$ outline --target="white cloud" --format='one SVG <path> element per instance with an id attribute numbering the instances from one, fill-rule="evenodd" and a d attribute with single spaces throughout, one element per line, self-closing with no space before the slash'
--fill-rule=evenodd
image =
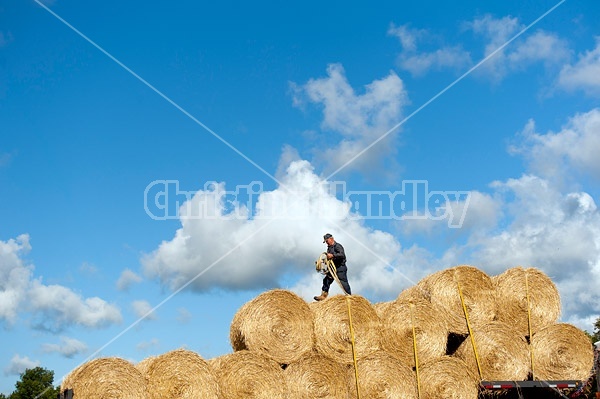
<path id="1" fill-rule="evenodd" d="M 261 193 L 254 211 L 249 212 L 247 208 L 238 204 L 230 211 L 238 213 L 239 217 L 226 217 L 223 203 L 219 203 L 218 191 L 199 191 L 180 210 L 182 226 L 170 241 L 165 241 L 154 251 L 142 259 L 143 268 L 148 277 L 158 279 L 173 291 L 188 283 L 192 290 L 205 291 L 218 288 L 233 289 L 253 289 L 273 287 L 283 278 L 304 276 L 295 288 L 308 299 L 321 287 L 320 276 L 314 271 L 314 261 L 323 250 L 322 235 L 330 231 L 347 250 L 350 285 L 361 293 L 371 292 L 375 295 L 397 295 L 400 290 L 418 280 L 432 268 L 422 250 L 413 247 L 403 252 L 400 244 L 391 234 L 368 228 L 349 214 L 350 205 L 330 194 L 324 181 L 318 178 L 307 161 L 291 162 L 282 180 L 285 187 Z M 193 211 L 204 207 L 215 207 L 215 217 L 189 217 Z M 224 191 L 226 187 L 220 186 L 218 190 Z"/>
<path id="2" fill-rule="evenodd" d="M 34 265 L 26 265 L 22 257 L 32 248 L 29 244 L 29 236 L 25 234 L 5 242 L 0 240 L 0 320 L 4 320 L 10 325 L 16 322 L 20 312 L 29 312 L 34 328 L 58 331 L 69 325 L 76 324 L 92 328 L 102 327 L 121 321 L 121 315 L 117 308 L 96 297 L 85 299 L 68 288 L 58 285 L 43 285 L 40 279 L 33 279 Z"/>
<path id="3" fill-rule="evenodd" d="M 121 274 L 116 284 L 118 290 L 123 291 L 127 290 L 134 284 L 138 283 L 142 281 L 142 277 L 138 275 L 134 272 L 129 269 L 125 269 Z"/>
<path id="4" fill-rule="evenodd" d="M 528 161 L 533 172 L 541 176 L 552 180 L 556 183 L 560 183 L 566 178 L 572 180 L 569 171 L 581 175 L 588 175 L 600 180 L 600 128 L 600 108 L 595 108 L 588 112 L 575 115 L 568 122 L 558 133 L 549 132 L 545 134 L 535 133 L 535 124 L 532 120 L 526 125 L 522 133 L 523 142 L 513 147 L 512 151 L 523 155 Z"/>
<path id="5" fill-rule="evenodd" d="M 426 30 L 415 29 L 411 28 L 407 25 L 398 26 L 392 25 L 388 31 L 388 34 L 396 37 L 400 40 L 404 51 L 399 55 L 397 63 L 400 68 L 408 71 L 414 76 L 423 76 L 431 70 L 439 70 L 447 68 L 458 70 L 462 69 L 472 64 L 470 54 L 459 46 L 444 46 L 438 49 L 431 51 L 417 51 L 419 42 L 430 41 L 434 39 L 432 34 Z"/>
<path id="6" fill-rule="evenodd" d="M 468 52 L 457 46 L 452 47 L 446 47 L 430 52 L 423 52 L 413 55 L 401 54 L 398 60 L 400 67 L 408 71 L 414 76 L 423 76 L 432 69 L 439 70 L 446 68 L 457 70 L 463 69 L 471 64 L 471 58 Z"/>
<path id="7" fill-rule="evenodd" d="M 600 294 L 590 288 L 600 285 L 600 214 L 594 201 L 587 192 L 573 192 L 561 193 L 549 181 L 533 175 L 525 175 L 518 179 L 510 179 L 505 182 L 496 182 L 494 186 L 497 192 L 515 198 L 505 203 L 510 222 L 501 232 L 490 232 L 484 236 L 473 237 L 469 245 L 473 248 L 478 248 L 473 256 L 475 264 L 485 265 L 487 271 L 498 273 L 515 266 L 538 267 L 551 277 L 560 289 L 564 312 L 573 320 L 589 317 L 590 313 L 597 315 L 600 313 Z"/>
<path id="8" fill-rule="evenodd" d="M 596 96 L 600 94 L 600 36 L 596 40 L 596 47 L 592 50 L 580 55 L 578 61 L 573 65 L 568 65 L 564 66 L 559 75 L 558 81 L 558 85 L 564 89 L 570 91 L 580 89 L 590 95 Z"/>
<path id="9" fill-rule="evenodd" d="M 28 235 L 21 235 L 14 239 L 10 239 L 5 242 L 0 240 L 0 320 L 4 319 L 8 324 L 13 324 L 17 318 L 18 312 L 27 292 L 32 274 L 32 267 L 24 264 L 21 256 L 29 252 L 31 248 Z"/>
<path id="10" fill-rule="evenodd" d="M 408 104 L 408 96 L 401 79 L 393 72 L 381 79 L 366 85 L 364 94 L 357 94 L 347 81 L 343 67 L 339 64 L 330 64 L 327 69 L 327 78 L 311 79 L 302 86 L 292 85 L 295 92 L 294 105 L 299 106 L 308 102 L 322 105 L 324 118 L 321 127 L 326 138 L 325 146 L 314 149 L 316 161 L 325 165 L 326 171 L 334 171 L 343 166 L 385 134 L 400 121 L 403 107 Z M 389 135 L 346 166 L 343 170 L 358 170 L 362 171 L 387 170 L 381 167 L 395 151 L 396 146 L 394 141 L 397 131 L 392 131 Z M 331 132 L 340 133 L 340 140 Z"/>
<path id="11" fill-rule="evenodd" d="M 135 346 L 137 350 L 142 352 L 146 352 L 153 348 L 157 347 L 160 343 L 158 339 L 154 338 L 149 341 L 140 342 L 140 343 Z"/>
<path id="12" fill-rule="evenodd" d="M 72 358 L 78 354 L 86 352 L 88 348 L 86 344 L 76 339 L 67 337 L 60 337 L 60 343 L 56 344 L 52 344 L 48 343 L 42 345 L 42 351 L 45 353 L 57 353 L 64 357 L 68 358 Z"/>
<path id="13" fill-rule="evenodd" d="M 16 354 L 11 358 L 9 365 L 4 368 L 4 375 L 8 376 L 9 375 L 19 375 L 24 372 L 28 369 L 31 369 L 39 366 L 40 362 L 29 359 L 28 356 L 22 357 Z"/>
<path id="14" fill-rule="evenodd" d="M 417 50 L 417 43 L 424 38 L 430 36 L 429 32 L 424 29 L 417 29 L 411 28 L 408 24 L 397 26 L 395 24 L 391 24 L 388 30 L 388 35 L 394 36 L 398 38 L 402 46 L 404 51 L 413 52 Z"/>
<path id="15" fill-rule="evenodd" d="M 27 307 L 34 313 L 33 322 L 34 328 L 52 331 L 60 331 L 69 325 L 75 324 L 90 328 L 100 328 L 120 323 L 122 319 L 119 309 L 115 306 L 98 297 L 84 298 L 68 288 L 58 285 L 44 285 L 38 280 L 33 280 L 28 294 Z"/>
<path id="16" fill-rule="evenodd" d="M 450 201 L 445 205 L 452 209 L 449 211 L 441 210 L 450 216 L 453 222 L 450 226 L 459 227 L 452 232 L 455 234 L 465 235 L 468 234 L 476 234 L 482 231 L 487 231 L 494 228 L 502 214 L 502 208 L 503 204 L 497 199 L 488 194 L 476 191 L 470 191 L 468 200 L 459 199 Z M 416 220 L 401 220 L 400 227 L 406 236 L 416 233 L 439 234 L 441 230 L 446 230 L 449 225 L 446 221 L 435 220 L 434 218 L 425 218 Z"/>
<path id="17" fill-rule="evenodd" d="M 137 300 L 132 302 L 132 307 L 137 318 L 144 318 L 144 320 L 156 320 L 157 318 L 152 306 L 150 303 L 144 300 Z"/>
<path id="18" fill-rule="evenodd" d="M 522 70 L 531 65 L 538 62 L 544 63 L 547 67 L 560 64 L 571 56 L 566 42 L 554 34 L 545 32 L 540 29 L 532 33 L 526 32 L 514 41 L 480 65 L 476 71 L 477 74 L 489 77 L 496 81 L 503 79 L 508 73 Z M 489 14 L 466 24 L 469 29 L 486 40 L 483 53 L 483 58 L 491 55 L 504 45 L 525 27 L 517 18 L 508 16 L 501 18 L 495 18 Z"/>

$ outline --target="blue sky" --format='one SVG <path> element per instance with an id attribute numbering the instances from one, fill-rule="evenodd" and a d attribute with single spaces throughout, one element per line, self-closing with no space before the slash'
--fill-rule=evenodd
<path id="1" fill-rule="evenodd" d="M 562 320 L 591 331 L 600 311 L 597 287 L 600 282 L 600 157 L 600 3 L 592 1 L 482 3 L 425 1 L 417 5 L 394 2 L 304 2 L 298 5 L 194 2 L 161 3 L 107 1 L 96 4 L 59 0 L 49 2 L 11 1 L 0 3 L 0 318 L 3 344 L 0 348 L 0 392 L 10 393 L 24 368 L 40 365 L 56 371 L 56 380 L 90 357 L 118 356 L 134 361 L 184 346 L 208 358 L 229 352 L 229 325 L 238 308 L 259 293 L 276 287 L 290 288 L 308 300 L 321 289 L 312 263 L 324 248 L 321 236 L 330 231 L 347 249 L 350 283 L 354 291 L 374 302 L 390 300 L 429 273 L 460 264 L 472 264 L 493 275 L 517 265 L 539 267 L 558 285 L 563 305 Z M 377 215 L 365 208 L 367 193 L 387 193 L 398 201 Z"/>

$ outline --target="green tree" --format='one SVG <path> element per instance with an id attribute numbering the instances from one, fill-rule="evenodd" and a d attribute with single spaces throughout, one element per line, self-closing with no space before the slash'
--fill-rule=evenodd
<path id="1" fill-rule="evenodd" d="M 15 385 L 16 389 L 9 398 L 12 399 L 56 399 L 60 389 L 53 386 L 54 372 L 41 367 L 30 368 L 20 375 L 20 380 Z"/>
<path id="2" fill-rule="evenodd" d="M 600 318 L 599 318 L 595 321 L 594 326 L 594 332 L 592 336 L 593 342 L 595 342 L 600 341 Z"/>

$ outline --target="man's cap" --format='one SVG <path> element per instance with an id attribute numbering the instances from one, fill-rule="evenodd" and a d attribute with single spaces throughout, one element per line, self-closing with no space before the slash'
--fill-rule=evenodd
<path id="1" fill-rule="evenodd" d="M 324 239 L 323 243 L 325 243 L 327 239 L 333 237 L 331 234 L 328 233 L 323 236 L 323 241 Z"/>

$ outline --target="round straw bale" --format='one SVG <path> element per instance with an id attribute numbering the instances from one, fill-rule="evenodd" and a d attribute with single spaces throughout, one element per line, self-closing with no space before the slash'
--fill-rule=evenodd
<path id="1" fill-rule="evenodd" d="M 156 359 L 156 356 L 150 356 L 143 359 L 137 363 L 135 365 L 136 369 L 137 369 L 145 376 L 151 363 Z"/>
<path id="2" fill-rule="evenodd" d="M 587 380 L 591 374 L 594 360 L 594 349 L 590 339 L 583 331 L 572 325 L 564 323 L 558 323 L 544 328 L 533 334 L 530 344 L 534 359 L 534 366 L 533 375 L 535 380 Z"/>
<path id="3" fill-rule="evenodd" d="M 259 351 L 269 356 L 281 364 L 287 364 L 296 360 L 312 349 L 314 345 L 313 314 L 305 300 L 290 291 L 281 289 L 275 289 L 261 294 L 242 306 L 235 315 L 230 327 L 230 341 L 234 351 L 247 349 L 253 351 Z"/>
<path id="4" fill-rule="evenodd" d="M 464 334 L 468 333 L 466 318 L 461 299 L 461 292 L 469 320 L 473 324 L 484 324 L 494 320 L 496 313 L 496 305 L 495 290 L 491 279 L 487 274 L 473 266 L 461 265 L 431 274 L 419 282 L 418 286 L 430 299 L 433 304 L 438 306 L 447 320 L 449 331 L 459 334 Z M 457 289 L 460 284 L 460 293 Z"/>
<path id="5" fill-rule="evenodd" d="M 284 372 L 288 391 L 287 399 L 304 399 L 308 398 L 321 399 L 348 399 L 348 388 L 346 378 L 346 370 L 341 364 L 329 358 L 315 352 L 311 352 L 310 354 L 288 365 Z"/>
<path id="6" fill-rule="evenodd" d="M 393 301 L 387 301 L 383 302 L 379 302 L 372 304 L 372 305 L 376 312 L 379 317 L 382 317 L 387 308 L 395 302 Z"/>
<path id="7" fill-rule="evenodd" d="M 397 300 L 389 306 L 381 318 L 383 323 L 382 338 L 382 348 L 393 354 L 408 365 L 412 367 L 416 366 L 414 351 L 416 345 L 419 365 L 445 355 L 447 346 L 448 328 L 445 319 L 437 307 L 424 298 L 415 299 Z"/>
<path id="8" fill-rule="evenodd" d="M 145 368 L 145 376 L 147 380 L 149 393 L 148 399 L 219 399 L 220 393 L 218 382 L 213 371 L 202 357 L 195 352 L 183 349 L 177 349 L 152 358 L 141 367 Z"/>
<path id="9" fill-rule="evenodd" d="M 538 330 L 556 322 L 560 315 L 561 306 L 559 293 L 555 285 L 548 276 L 539 269 L 533 268 L 514 267 L 492 278 L 496 288 L 498 308 L 498 320 L 508 322 L 523 335 L 529 336 L 528 307 L 530 316 L 532 334 Z"/>
<path id="10" fill-rule="evenodd" d="M 242 350 L 214 358 L 208 361 L 209 365 L 213 368 L 221 389 L 222 399 L 286 399 L 287 389 L 285 382 L 284 371 L 277 362 L 263 353 L 246 350 Z"/>
<path id="11" fill-rule="evenodd" d="M 431 300 L 430 296 L 428 291 L 424 288 L 423 283 L 419 282 L 418 284 L 412 286 L 405 289 L 398 294 L 397 300 L 405 300 L 422 299 Z M 426 280 L 421 280 L 424 281 Z"/>
<path id="12" fill-rule="evenodd" d="M 356 354 L 358 358 L 367 356 L 381 347 L 381 332 L 382 326 L 381 321 L 372 305 L 364 297 L 355 295 L 346 296 L 342 295 L 337 295 L 320 302 L 311 308 L 314 314 L 315 342 L 315 347 L 318 352 L 341 363 L 353 363 L 352 337 L 350 327 L 348 305 L 350 305 Z"/>
<path id="13" fill-rule="evenodd" d="M 148 392 L 146 380 L 140 371 L 131 363 L 123 359 L 116 357 L 110 357 L 106 358 L 100 358 L 89 361 L 78 367 L 65 377 L 61 385 L 61 392 L 67 389 L 73 389 L 73 399 L 143 399 L 148 398 Z"/>
<path id="14" fill-rule="evenodd" d="M 454 354 L 465 361 L 466 365 L 473 374 L 479 375 L 477 364 L 477 358 L 481 369 L 481 380 L 509 380 L 513 381 L 526 380 L 530 369 L 530 360 L 528 346 L 526 339 L 509 325 L 498 321 L 494 321 L 484 325 L 472 326 L 473 335 L 466 338 Z M 477 352 L 476 358 L 472 343 L 474 339 Z"/>
<path id="15" fill-rule="evenodd" d="M 404 364 L 398 359 L 383 351 L 377 351 L 372 353 L 368 356 L 357 360 L 358 387 L 361 398 L 378 399 L 417 399 L 417 387 L 415 374 L 410 367 Z M 350 399 L 355 399 L 358 397 L 356 383 L 356 373 L 353 364 L 346 365 L 349 396 Z"/>
<path id="16" fill-rule="evenodd" d="M 448 356 L 444 356 L 431 361 L 423 365 L 419 372 L 421 394 L 420 399 L 477 399 L 479 391 L 479 378 L 469 370 L 464 361 L 456 357 Z"/>

